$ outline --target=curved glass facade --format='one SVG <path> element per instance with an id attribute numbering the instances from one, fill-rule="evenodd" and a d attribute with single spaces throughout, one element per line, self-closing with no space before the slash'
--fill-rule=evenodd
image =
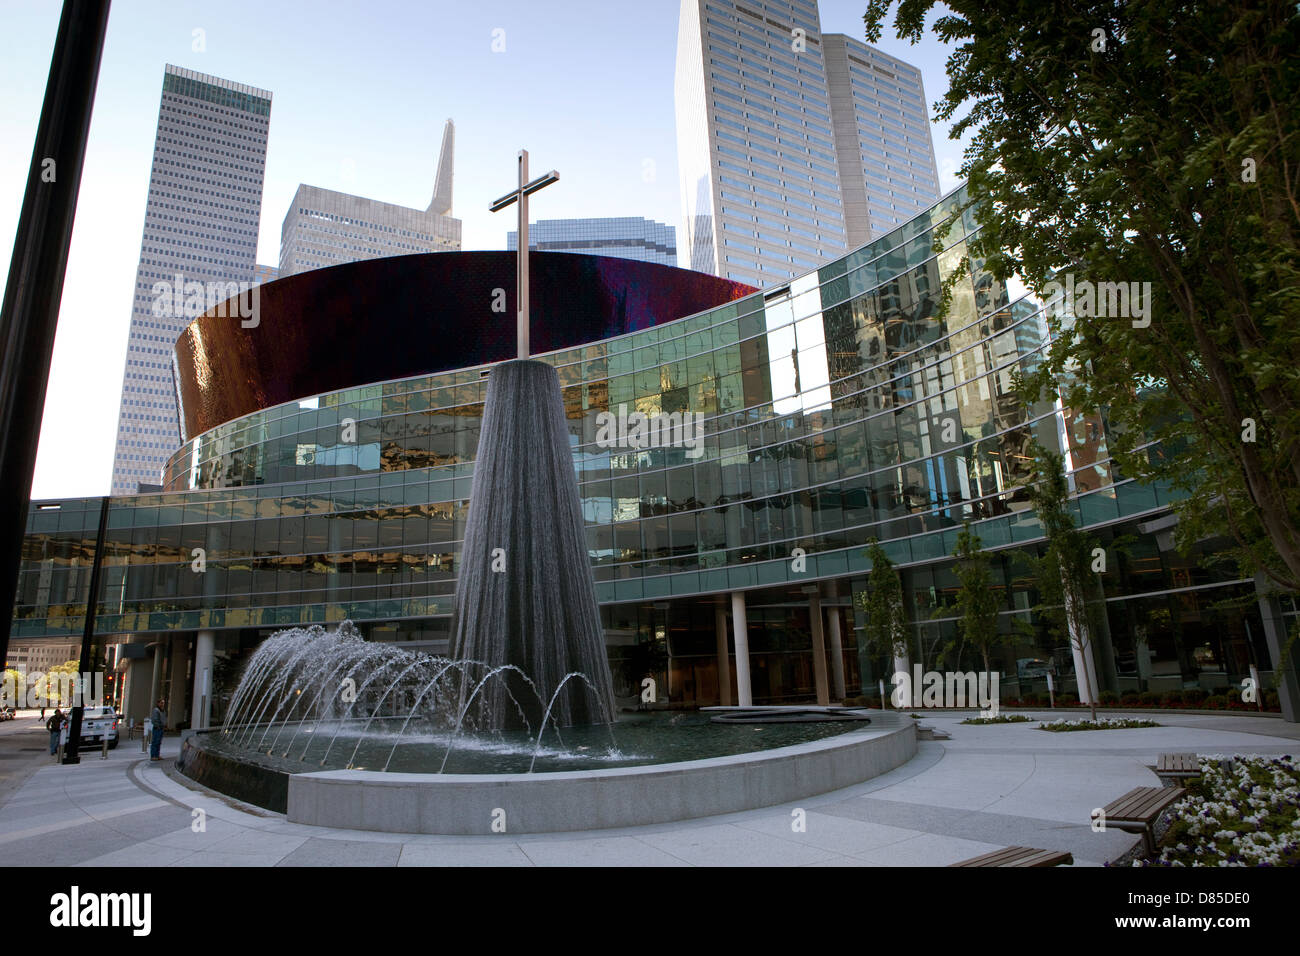
<path id="1" fill-rule="evenodd" d="M 721 697 L 715 623 L 716 597 L 745 590 L 756 599 L 749 614 L 756 701 L 797 699 L 811 688 L 810 588 L 834 610 L 847 690 L 876 686 L 868 655 L 857 653 L 849 596 L 870 569 L 863 549 L 874 536 L 905 570 L 921 641 L 940 642 L 953 626 L 934 616 L 956 585 L 944 568 L 963 520 L 972 520 L 987 549 L 1032 543 L 1041 533 L 1023 492 L 1032 440 L 1067 452 L 1079 522 L 1098 529 L 1164 513 L 1166 492 L 1122 479 L 1108 458 L 1104 422 L 1046 402 L 1026 410 L 1012 393 L 1012 373 L 1035 367 L 1048 340 L 1038 302 L 1016 298 L 974 260 L 952 288 L 950 309 L 939 318 L 944 283 L 966 260 L 972 217 L 952 222 L 938 252 L 932 247 L 966 197 L 960 190 L 887 236 L 788 284 L 641 331 L 535 357 L 556 366 L 562 385 L 599 600 L 605 608 L 611 654 L 627 662 L 626 684 L 662 646 L 671 700 L 713 704 Z M 97 615 L 99 633 L 256 629 L 347 619 L 371 623 L 374 635 L 440 642 L 454 606 L 458 555 L 466 514 L 489 364 L 323 394 L 245 415 L 195 437 L 171 456 L 165 474 L 166 492 L 112 500 Z M 14 637 L 80 633 L 100 502 L 87 499 L 33 504 L 14 625 Z M 609 446 L 601 424 L 620 414 L 703 416 L 700 448 Z M 1163 549 L 1151 559 L 1108 570 L 1107 595 L 1244 586 L 1228 577 L 1179 581 Z M 1008 614 L 1032 606 L 1032 582 L 1008 560 L 999 565 Z M 1105 686 L 1119 686 L 1114 660 Z M 1261 635 L 1241 633 L 1250 649 Z"/>

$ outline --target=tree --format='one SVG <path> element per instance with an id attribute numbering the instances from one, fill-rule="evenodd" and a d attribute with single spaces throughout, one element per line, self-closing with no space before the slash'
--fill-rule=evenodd
<path id="1" fill-rule="evenodd" d="M 0 679 L 0 706 L 11 706 L 17 709 L 25 706 L 26 698 L 26 676 L 23 672 L 13 668 L 7 668 Z"/>
<path id="2" fill-rule="evenodd" d="M 994 648 L 1007 643 L 1011 635 L 1001 635 L 998 628 L 999 606 L 997 593 L 993 590 L 988 557 L 982 550 L 982 539 L 971 530 L 970 522 L 966 521 L 958 535 L 953 553 L 957 560 L 954 570 L 960 584 L 956 600 L 959 615 L 959 630 L 963 644 L 969 644 L 982 655 L 984 672 L 990 672 L 990 655 Z"/>
<path id="3" fill-rule="evenodd" d="M 1097 584 L 1091 570 L 1093 543 L 1075 524 L 1069 509 L 1069 486 L 1060 454 L 1036 444 L 1032 447 L 1034 466 L 1028 491 L 1030 501 L 1046 537 L 1046 553 L 1035 562 L 1038 572 L 1036 581 L 1041 599 L 1038 611 L 1046 617 L 1054 630 L 1067 636 L 1071 647 L 1080 697 L 1090 704 L 1092 720 L 1096 720 L 1097 693 L 1089 602 Z"/>
<path id="4" fill-rule="evenodd" d="M 1167 484 L 1187 496 L 1176 506 L 1180 547 L 1213 533 L 1228 536 L 1244 576 L 1260 571 L 1286 591 L 1300 591 L 1300 253 L 1300 69 L 1300 13 L 1294 3 L 1266 0 L 1192 4 L 1163 0 L 1044 5 L 1020 0 L 901 0 L 894 22 L 899 36 L 918 40 L 934 7 L 942 13 L 930 27 L 942 41 L 960 43 L 948 60 L 949 91 L 935 107 L 938 120 L 957 118 L 950 135 L 974 134 L 963 166 L 979 231 L 969 251 L 1000 279 L 1017 274 L 1041 294 L 1060 271 L 1091 283 L 1108 283 L 1107 299 L 1123 316 L 1098 317 L 1082 306 L 1048 320 L 1054 340 L 1038 384 L 1063 387 L 1068 407 L 1107 410 L 1109 450 L 1128 476 Z M 871 0 L 865 18 L 867 40 L 877 40 L 892 0 Z M 1120 295 L 1136 291 L 1146 295 L 1141 312 Z"/>
<path id="5" fill-rule="evenodd" d="M 59 707 L 71 702 L 72 698 L 65 699 L 65 691 L 72 695 L 73 689 L 73 682 L 79 675 L 79 661 L 71 660 L 52 667 L 33 684 L 36 696 L 47 701 L 49 706 Z"/>
<path id="6" fill-rule="evenodd" d="M 871 563 L 867 590 L 855 596 L 857 606 L 865 614 L 865 644 L 871 652 L 892 654 L 895 671 L 907 673 L 910 667 L 909 656 L 909 626 L 907 620 L 901 577 L 874 536 L 866 553 Z"/>

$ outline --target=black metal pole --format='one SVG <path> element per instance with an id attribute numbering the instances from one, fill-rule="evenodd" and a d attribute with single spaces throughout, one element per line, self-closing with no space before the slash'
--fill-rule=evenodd
<path id="1" fill-rule="evenodd" d="M 102 500 L 94 555 L 88 589 L 84 628 L 79 658 L 78 679 L 82 680 L 91 673 L 92 659 L 92 644 L 94 636 L 102 563 L 109 512 L 110 498 L 105 496 Z M 84 682 L 81 686 L 82 693 L 74 697 L 74 703 L 71 713 L 69 737 L 69 746 L 65 749 L 63 763 L 68 764 L 79 763 L 79 744 L 84 712 L 84 699 L 87 688 Z"/>
<path id="2" fill-rule="evenodd" d="M 39 433 L 70 242 L 110 4 L 108 0 L 65 0 L 53 53 L 0 315 L 0 663 L 6 660 Z"/>

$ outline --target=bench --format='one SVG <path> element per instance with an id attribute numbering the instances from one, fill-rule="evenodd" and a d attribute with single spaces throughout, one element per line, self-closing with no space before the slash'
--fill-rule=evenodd
<path id="1" fill-rule="evenodd" d="M 1051 867 L 1074 864 L 1072 854 L 1065 851 L 1054 851 L 1028 847 L 1016 846 L 1002 849 L 951 864 L 950 867 Z"/>
<path id="2" fill-rule="evenodd" d="M 1179 780 L 1190 778 L 1199 777 L 1201 773 L 1199 759 L 1195 753 L 1165 753 L 1158 756 L 1155 772 L 1166 787 L 1175 786 Z"/>
<path id="3" fill-rule="evenodd" d="M 1189 792 L 1183 787 L 1138 787 L 1102 808 L 1102 815 L 1105 827 L 1112 827 L 1127 832 L 1142 834 L 1147 855 L 1151 856 L 1155 854 L 1154 824 L 1166 810 Z"/>

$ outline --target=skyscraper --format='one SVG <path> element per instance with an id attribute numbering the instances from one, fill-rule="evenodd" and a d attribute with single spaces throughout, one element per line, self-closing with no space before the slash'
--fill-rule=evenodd
<path id="1" fill-rule="evenodd" d="M 681 0 L 675 83 L 678 153 L 684 220 L 681 260 L 690 268 L 759 285 L 770 285 L 801 274 L 903 220 L 939 197 L 919 71 L 848 37 L 822 34 L 816 0 Z"/>
<path id="2" fill-rule="evenodd" d="M 232 284 L 250 285 L 254 276 L 271 100 L 271 92 L 167 64 L 165 68 L 124 375 L 111 488 L 112 495 L 134 494 L 140 484 L 158 483 L 162 465 L 181 440 L 171 365 L 172 346 L 178 334 L 206 306 L 209 295 L 192 296 L 193 284 L 228 292 Z"/>
<path id="3" fill-rule="evenodd" d="M 938 200 L 940 192 L 921 71 L 856 39 L 838 34 L 823 35 L 829 95 L 849 248 L 854 248 L 906 221 Z"/>
<path id="4" fill-rule="evenodd" d="M 279 274 L 280 278 L 323 267 L 369 259 L 410 254 L 459 250 L 461 246 L 461 221 L 452 217 L 454 125 L 450 118 L 445 124 L 432 199 L 424 211 L 303 184 L 297 190 L 282 226 Z"/>
<path id="5" fill-rule="evenodd" d="M 610 218 L 585 218 L 537 221 L 529 225 L 529 247 L 534 250 L 592 254 L 652 262 L 675 266 L 677 262 L 675 227 L 639 217 L 614 217 Z M 518 232 L 511 229 L 507 234 L 507 250 L 518 250 Z"/>

